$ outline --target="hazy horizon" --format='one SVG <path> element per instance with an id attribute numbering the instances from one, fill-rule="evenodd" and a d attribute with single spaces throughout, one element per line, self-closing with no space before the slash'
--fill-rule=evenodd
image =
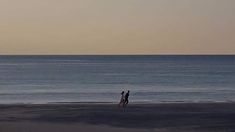
<path id="1" fill-rule="evenodd" d="M 188 55 L 203 55 L 235 54 L 235 14 L 235 0 L 149 0 L 147 1 L 139 0 L 69 0 L 65 1 L 61 0 L 20 0 L 0 0 L 0 55 L 123 55 Z"/>

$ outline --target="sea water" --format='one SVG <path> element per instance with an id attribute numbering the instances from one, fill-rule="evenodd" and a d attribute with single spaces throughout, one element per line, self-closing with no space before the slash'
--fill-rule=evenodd
<path id="1" fill-rule="evenodd" d="M 235 55 L 188 55 L 134 55 L 98 55 L 56 56 L 35 56 L 0 56 L 0 104 L 23 103 L 42 103 L 65 102 L 118 102 L 120 99 L 120 92 L 130 90 L 130 102 L 156 103 L 163 102 L 231 102 L 235 101 Z"/>

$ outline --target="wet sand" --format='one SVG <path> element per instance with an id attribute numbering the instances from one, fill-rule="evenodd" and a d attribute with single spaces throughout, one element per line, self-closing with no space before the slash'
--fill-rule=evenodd
<path id="1" fill-rule="evenodd" d="M 178 132 L 235 132 L 235 103 L 178 103 L 156 104 L 132 104 L 125 108 L 118 108 L 116 104 L 73 103 L 69 104 L 36 104 L 0 105 L 0 132 L 49 132 L 53 131 L 58 132 L 108 132 Z"/>

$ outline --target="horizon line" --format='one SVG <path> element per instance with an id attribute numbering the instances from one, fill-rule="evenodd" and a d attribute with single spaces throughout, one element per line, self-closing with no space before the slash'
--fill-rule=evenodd
<path id="1" fill-rule="evenodd" d="M 0 54 L 0 56 L 169 56 L 167 55 L 172 56 L 198 56 L 196 55 L 200 56 L 205 56 L 203 55 L 211 56 L 234 56 L 235 54 Z"/>

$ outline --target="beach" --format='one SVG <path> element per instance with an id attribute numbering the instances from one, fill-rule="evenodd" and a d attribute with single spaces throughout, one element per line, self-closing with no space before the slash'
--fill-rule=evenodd
<path id="1" fill-rule="evenodd" d="M 0 105 L 0 132 L 49 132 L 53 131 L 60 132 L 73 132 L 77 131 L 82 132 L 101 132 L 99 131 L 107 132 L 111 131 L 116 132 L 122 131 L 123 132 L 235 132 L 235 103 L 170 103 L 148 104 L 131 104 L 126 108 L 119 108 L 116 104 L 106 103 L 54 103 L 52 104 L 10 104 Z"/>

